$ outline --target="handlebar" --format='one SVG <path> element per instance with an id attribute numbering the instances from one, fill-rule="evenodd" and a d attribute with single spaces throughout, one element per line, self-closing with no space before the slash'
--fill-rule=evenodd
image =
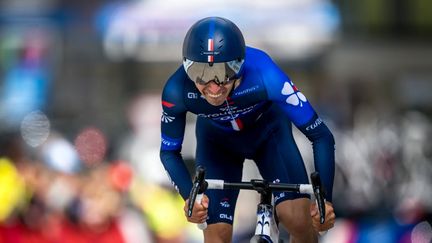
<path id="1" fill-rule="evenodd" d="M 320 216 L 320 223 L 323 224 L 325 220 L 325 191 L 320 179 L 319 172 L 314 172 L 310 174 L 311 184 L 296 184 L 278 183 L 268 182 L 264 180 L 252 180 L 248 182 L 236 182 L 238 183 L 226 182 L 223 180 L 205 179 L 205 170 L 202 166 L 197 166 L 192 188 L 189 196 L 188 209 L 187 213 L 188 217 L 192 216 L 194 201 L 201 202 L 202 194 L 208 189 L 217 189 L 222 190 L 226 189 L 247 190 L 254 190 L 260 193 L 278 191 L 295 192 L 305 194 L 314 195 L 316 200 Z M 206 223 L 198 225 L 200 229 L 205 229 Z"/>

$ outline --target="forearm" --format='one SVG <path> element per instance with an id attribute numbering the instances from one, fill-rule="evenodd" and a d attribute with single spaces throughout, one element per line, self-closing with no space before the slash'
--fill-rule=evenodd
<path id="1" fill-rule="evenodd" d="M 314 160 L 315 170 L 319 172 L 323 184 L 326 190 L 326 200 L 332 202 L 332 192 L 334 179 L 335 169 L 335 141 L 333 136 L 331 132 L 321 119 L 317 118 L 309 125 L 301 128 L 302 131 L 308 138 L 312 143 L 314 156 Z"/>
<path id="2" fill-rule="evenodd" d="M 332 192 L 334 179 L 335 169 L 334 146 L 335 144 L 333 136 L 332 137 L 331 132 L 329 135 L 323 136 L 313 142 L 314 160 L 315 169 L 320 173 L 322 182 L 325 187 L 326 191 L 326 200 L 332 202 Z"/>
<path id="3" fill-rule="evenodd" d="M 161 150 L 160 154 L 160 158 L 164 167 L 168 174 L 172 183 L 183 198 L 186 199 L 189 197 L 189 193 L 192 187 L 191 175 L 190 175 L 186 166 L 179 151 L 173 151 Z"/>

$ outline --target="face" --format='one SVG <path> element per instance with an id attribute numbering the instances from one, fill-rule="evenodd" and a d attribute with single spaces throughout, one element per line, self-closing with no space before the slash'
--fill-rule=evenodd
<path id="1" fill-rule="evenodd" d="M 244 61 L 244 59 L 225 62 L 212 63 L 204 62 L 197 62 L 184 58 L 183 65 L 185 71 L 190 80 L 194 82 L 197 88 L 210 105 L 218 106 L 224 103 L 232 89 L 236 87 L 240 82 L 241 78 L 239 74 Z"/>
<path id="2" fill-rule="evenodd" d="M 200 84 L 196 82 L 195 81 L 195 85 L 202 95 L 203 95 L 207 102 L 211 104 L 211 105 L 218 106 L 224 103 L 233 87 L 236 82 L 230 82 L 226 84 L 221 84 L 219 85 L 212 81 L 211 81 L 206 84 Z"/>

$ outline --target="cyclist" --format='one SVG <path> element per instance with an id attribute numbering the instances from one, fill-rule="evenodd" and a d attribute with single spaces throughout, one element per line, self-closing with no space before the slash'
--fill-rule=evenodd
<path id="1" fill-rule="evenodd" d="M 183 63 L 166 82 L 162 96 L 163 113 L 161 120 L 161 160 L 173 184 L 185 200 L 185 209 L 192 184 L 191 177 L 181 155 L 187 112 L 197 114 L 196 131 L 197 146 L 196 151 L 196 164 L 206 168 L 207 178 L 219 179 L 236 182 L 241 180 L 243 163 L 246 158 L 254 160 L 263 178 L 269 181 L 277 181 L 285 183 L 308 183 L 308 176 L 300 153 L 293 137 L 292 123 L 312 142 L 315 168 L 320 173 L 326 190 L 326 222 L 321 226 L 315 204 L 311 204 L 307 195 L 291 193 L 275 193 L 276 210 L 280 221 L 290 233 L 292 242 L 316 242 L 318 232 L 327 230 L 334 226 L 335 216 L 332 205 L 332 191 L 334 175 L 334 137 L 323 121 L 316 113 L 306 98 L 296 87 L 290 79 L 265 52 L 245 45 L 243 35 L 237 26 L 229 20 L 221 17 L 209 17 L 197 21 L 188 31 L 183 42 Z M 205 242 L 231 242 L 233 226 L 234 209 L 239 191 L 225 190 L 209 190 L 201 203 L 195 203 L 193 215 L 188 218 L 188 222 L 201 223 L 207 220 L 208 226 L 204 231 Z"/>

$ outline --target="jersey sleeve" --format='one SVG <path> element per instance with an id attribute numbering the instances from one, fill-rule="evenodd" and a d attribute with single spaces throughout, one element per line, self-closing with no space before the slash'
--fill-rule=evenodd
<path id="1" fill-rule="evenodd" d="M 181 151 L 185 128 L 186 120 L 186 114 L 187 110 L 184 104 L 183 95 L 183 81 L 180 68 L 167 82 L 164 88 L 162 95 L 161 137 L 160 156 L 161 161 L 171 180 L 176 189 L 184 199 L 186 199 L 192 186 L 191 177 L 181 155 Z"/>
<path id="2" fill-rule="evenodd" d="M 326 199 L 332 202 L 332 191 L 334 178 L 335 164 L 334 149 L 335 143 L 333 135 L 324 122 L 317 114 L 306 97 L 295 85 L 290 79 L 271 59 L 267 54 L 261 52 L 261 61 L 262 65 L 260 68 L 263 81 L 267 91 L 268 99 L 278 104 L 285 114 L 302 133 L 312 142 L 315 170 L 319 172 L 322 180 L 327 192 Z"/>

